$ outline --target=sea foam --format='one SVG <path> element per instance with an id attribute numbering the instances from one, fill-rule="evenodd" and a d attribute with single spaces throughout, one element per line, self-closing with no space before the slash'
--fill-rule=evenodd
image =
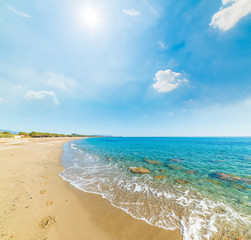
<path id="1" fill-rule="evenodd" d="M 223 202 L 212 198 L 206 197 L 201 192 L 196 192 L 191 189 L 187 189 L 182 186 L 167 184 L 165 180 L 155 180 L 152 176 L 146 175 L 133 175 L 126 170 L 130 165 L 123 166 L 117 162 L 107 162 L 99 156 L 88 152 L 83 149 L 78 148 L 76 144 L 66 144 L 64 149 L 71 152 L 71 157 L 67 160 L 71 162 L 71 166 L 66 167 L 59 175 L 64 179 L 80 190 L 90 193 L 98 194 L 110 201 L 112 205 L 123 210 L 135 218 L 143 220 L 149 224 L 170 230 L 179 229 L 182 235 L 184 240 L 222 239 L 224 237 L 241 236 L 243 240 L 250 238 L 250 216 L 237 210 Z"/>

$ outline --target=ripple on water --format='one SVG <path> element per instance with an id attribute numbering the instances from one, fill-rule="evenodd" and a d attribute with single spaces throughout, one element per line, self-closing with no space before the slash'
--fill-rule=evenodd
<path id="1" fill-rule="evenodd" d="M 85 143 L 75 144 L 70 147 L 66 145 L 64 149 L 68 151 L 68 162 L 71 161 L 72 165 L 66 167 L 64 171 L 60 173 L 62 177 L 76 187 L 84 191 L 99 194 L 110 201 L 112 205 L 122 209 L 135 218 L 141 219 L 152 225 L 158 226 L 167 229 L 180 229 L 184 239 L 251 239 L 250 226 L 251 219 L 249 214 L 250 204 L 247 197 L 250 190 L 249 184 L 236 178 L 235 181 L 229 181 L 216 177 L 215 173 L 222 169 L 217 165 L 218 170 L 214 168 L 205 169 L 202 163 L 199 168 L 197 163 L 188 158 L 189 154 L 184 157 L 173 154 L 175 158 L 167 157 L 163 152 L 159 154 L 160 158 L 157 158 L 157 151 L 152 155 L 148 151 L 148 156 L 144 157 L 139 149 L 132 149 L 132 154 L 128 154 L 128 149 L 120 149 L 121 146 L 115 146 L 119 149 L 118 153 L 101 149 L 93 151 L 92 147 L 86 147 Z M 131 167 L 143 167 L 149 169 L 150 173 L 145 175 L 130 173 L 127 169 Z M 169 161 L 172 159 L 181 159 L 181 161 Z M 239 196 L 235 199 L 230 200 L 232 196 Z M 69 158 L 69 151 L 73 155 Z M 110 158 L 112 161 L 105 161 Z"/>

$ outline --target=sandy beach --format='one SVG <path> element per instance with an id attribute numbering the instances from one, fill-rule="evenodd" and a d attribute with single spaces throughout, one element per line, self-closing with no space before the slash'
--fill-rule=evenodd
<path id="1" fill-rule="evenodd" d="M 174 240 L 182 239 L 178 230 L 173 231 L 169 231 L 148 225 L 144 221 L 136 220 L 121 210 L 114 207 L 106 200 L 96 195 L 82 192 L 72 187 L 57 174 L 64 169 L 60 164 L 60 158 L 63 144 L 74 138 L 41 138 L 39 139 L 0 139 L 0 239 L 36 240 L 37 239 L 46 240 L 50 239 L 54 240 L 61 239 L 69 240 L 73 239 L 118 240 L 144 239 L 159 240 L 163 239 Z"/>

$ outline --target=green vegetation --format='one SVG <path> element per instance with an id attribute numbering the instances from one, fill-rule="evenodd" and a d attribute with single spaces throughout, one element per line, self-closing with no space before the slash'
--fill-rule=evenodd
<path id="1" fill-rule="evenodd" d="M 0 138 L 13 138 L 14 136 L 14 135 L 6 131 L 0 133 Z"/>
<path id="2" fill-rule="evenodd" d="M 34 132 L 34 131 L 29 134 L 32 138 L 48 137 L 95 137 L 93 136 L 84 135 L 74 134 L 68 135 L 62 134 L 52 133 L 48 133 Z"/>
<path id="3" fill-rule="evenodd" d="M 32 131 L 31 133 L 21 132 L 19 132 L 17 136 L 21 136 L 23 138 L 34 138 L 51 137 L 98 137 L 96 136 L 83 135 L 72 133 L 74 134 L 68 135 L 64 134 L 50 133 L 44 133 Z M 0 134 L 1 139 L 2 138 L 14 138 L 15 135 L 10 133 L 6 131 L 2 132 Z"/>
<path id="4" fill-rule="evenodd" d="M 29 135 L 33 138 L 48 137 L 67 137 L 69 136 L 63 134 L 49 133 L 33 132 L 35 131 L 31 132 Z"/>
<path id="5" fill-rule="evenodd" d="M 23 132 L 19 132 L 19 134 L 18 135 L 22 137 L 29 138 L 31 137 L 29 133 Z"/>

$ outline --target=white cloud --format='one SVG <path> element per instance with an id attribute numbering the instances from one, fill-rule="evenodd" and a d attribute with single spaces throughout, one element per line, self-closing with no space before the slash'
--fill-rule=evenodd
<path id="1" fill-rule="evenodd" d="M 140 12 L 134 9 L 124 9 L 123 12 L 124 13 L 134 17 L 135 16 L 139 15 L 140 13 Z"/>
<path id="2" fill-rule="evenodd" d="M 10 11 L 11 11 L 17 15 L 21 17 L 30 18 L 31 18 L 31 16 L 27 14 L 17 10 L 12 7 L 9 7 Z"/>
<path id="3" fill-rule="evenodd" d="M 25 94 L 24 98 L 28 100 L 41 100 L 48 99 L 52 101 L 54 105 L 58 105 L 59 104 L 59 100 L 57 98 L 56 94 L 52 91 L 29 91 Z"/>
<path id="4" fill-rule="evenodd" d="M 46 83 L 48 85 L 65 90 L 67 90 L 71 87 L 76 86 L 76 84 L 74 80 L 70 78 L 65 76 L 62 74 L 58 74 L 50 72 L 48 73 L 49 79 Z"/>
<path id="5" fill-rule="evenodd" d="M 219 11 L 214 14 L 209 25 L 215 28 L 218 28 L 223 31 L 226 31 L 233 27 L 240 19 L 247 15 L 251 13 L 251 1 L 249 0 L 222 0 L 222 2 L 223 6 L 219 9 Z"/>
<path id="6" fill-rule="evenodd" d="M 184 83 L 189 81 L 187 80 L 181 76 L 181 73 L 172 72 L 169 68 L 168 70 L 162 71 L 162 70 L 157 72 L 155 75 L 155 77 L 154 81 L 156 81 L 152 86 L 159 92 L 169 92 L 177 88 L 183 83 Z"/>
<path id="7" fill-rule="evenodd" d="M 158 43 L 160 47 L 160 48 L 165 49 L 167 49 L 169 47 L 167 46 L 162 42 L 160 40 Z"/>

